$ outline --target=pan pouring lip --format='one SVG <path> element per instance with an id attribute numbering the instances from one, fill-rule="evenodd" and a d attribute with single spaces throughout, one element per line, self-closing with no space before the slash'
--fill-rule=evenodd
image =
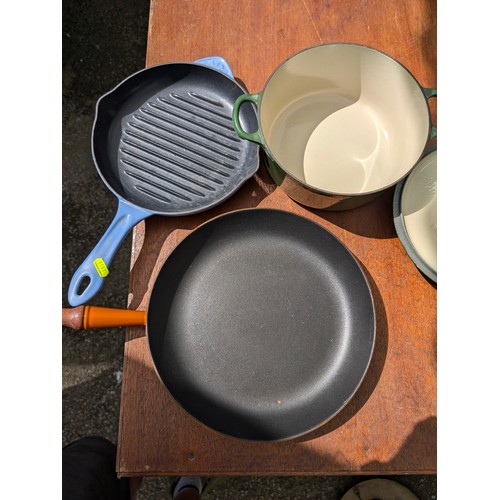
<path id="1" fill-rule="evenodd" d="M 182 241 L 165 262 L 154 284 L 148 310 L 148 336 L 152 357 L 159 376 L 176 401 L 191 415 L 212 429 L 231 436 L 256 440 L 280 440 L 303 434 L 319 426 L 340 411 L 356 391 L 368 368 L 375 342 L 375 313 L 371 292 L 363 272 L 353 255 L 335 236 L 316 223 L 288 212 L 266 209 L 248 209 L 222 215 L 200 226 Z"/>

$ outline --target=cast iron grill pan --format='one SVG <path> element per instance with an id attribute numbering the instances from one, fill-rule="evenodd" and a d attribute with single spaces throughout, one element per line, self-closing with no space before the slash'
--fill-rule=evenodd
<path id="1" fill-rule="evenodd" d="M 198 63 L 172 63 L 147 68 L 129 77 L 98 101 L 92 136 L 92 150 L 95 166 L 101 178 L 118 199 L 118 206 L 115 217 L 102 237 L 73 275 L 68 290 L 68 301 L 73 307 L 86 303 L 100 290 L 112 259 L 124 238 L 137 223 L 154 214 L 170 216 L 189 215 L 213 208 L 231 196 L 257 171 L 259 164 L 259 145 L 239 139 L 233 128 L 231 115 L 235 100 L 246 91 L 227 74 Z M 248 105 L 242 116 L 249 130 L 255 130 L 258 124 L 255 109 Z"/>
<path id="2" fill-rule="evenodd" d="M 231 116 L 234 100 L 243 92 L 234 80 L 202 65 L 175 63 L 152 68 L 141 79 L 141 73 L 136 74 L 134 80 L 125 84 L 101 100 L 94 128 L 93 141 L 94 156 L 102 177 L 112 191 L 138 206 L 162 215 L 185 215 L 205 210 L 221 202 L 235 192 L 244 181 L 253 175 L 258 167 L 258 149 L 239 138 L 233 128 Z M 253 110 L 248 109 L 246 126 L 256 128 L 256 118 Z"/>

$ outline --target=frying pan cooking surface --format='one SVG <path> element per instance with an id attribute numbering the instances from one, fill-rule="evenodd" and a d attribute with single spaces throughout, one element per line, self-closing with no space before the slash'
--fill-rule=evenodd
<path id="1" fill-rule="evenodd" d="M 250 440 L 279 440 L 301 435 L 321 425 L 340 411 L 356 391 L 368 368 L 375 340 L 375 316 L 371 292 L 361 268 L 350 252 L 334 235 L 307 219 L 279 210 L 258 209 L 237 211 L 214 219 L 194 230 L 170 255 L 156 279 L 149 303 L 147 321 L 149 346 L 158 375 L 178 403 L 191 415 L 209 427 L 225 434 Z"/>

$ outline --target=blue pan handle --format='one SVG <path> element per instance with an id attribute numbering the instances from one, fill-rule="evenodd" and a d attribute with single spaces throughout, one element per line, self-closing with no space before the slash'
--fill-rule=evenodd
<path id="1" fill-rule="evenodd" d="M 211 67 L 224 73 L 230 77 L 230 78 L 234 79 L 234 76 L 230 67 L 226 60 L 221 57 L 217 56 L 212 56 L 197 60 L 196 63 L 202 64 L 206 66 Z"/>
<path id="2" fill-rule="evenodd" d="M 97 294 L 103 285 L 104 279 L 109 272 L 108 267 L 118 248 L 132 228 L 139 222 L 153 214 L 148 210 L 143 209 L 119 198 L 117 211 L 113 220 L 100 240 L 74 274 L 70 283 L 68 293 L 68 300 L 71 306 L 78 306 L 85 303 Z M 86 277 L 89 281 L 83 291 L 79 291 Z"/>
<path id="3" fill-rule="evenodd" d="M 70 283 L 68 293 L 68 300 L 71 306 L 75 307 L 86 303 L 98 293 L 102 286 L 105 278 L 109 272 L 108 268 L 118 248 L 132 228 L 139 222 L 150 216 L 153 212 L 139 207 L 119 198 L 117 211 L 112 222 L 98 243 L 74 274 Z M 200 59 L 195 62 L 220 71 L 234 79 L 234 76 L 228 64 L 222 57 L 213 56 Z M 80 290 L 86 277 L 89 280 L 85 288 Z"/>

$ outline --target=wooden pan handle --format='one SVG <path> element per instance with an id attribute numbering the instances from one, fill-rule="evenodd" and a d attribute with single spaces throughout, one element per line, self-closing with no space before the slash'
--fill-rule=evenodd
<path id="1" fill-rule="evenodd" d="M 62 325 L 77 330 L 84 329 L 84 330 L 100 328 L 104 328 L 128 326 L 142 326 L 146 325 L 146 312 L 133 310 L 109 308 L 94 306 L 82 306 L 84 305 L 73 308 L 62 308 Z"/>

